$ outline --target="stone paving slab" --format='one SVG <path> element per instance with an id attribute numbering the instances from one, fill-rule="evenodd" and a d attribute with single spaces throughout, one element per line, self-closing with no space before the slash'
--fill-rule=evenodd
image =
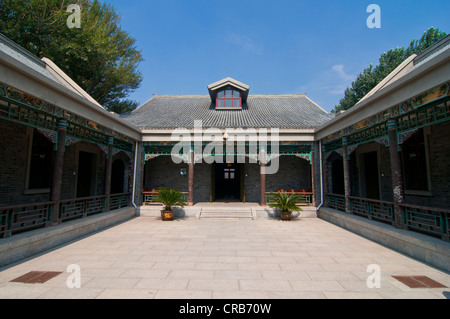
<path id="1" fill-rule="evenodd" d="M 271 219 L 263 219 L 254 221 L 200 220 L 189 218 L 166 222 L 154 217 L 139 217 L 122 224 L 31 258 L 0 269 L 0 299 L 7 299 L 188 299 L 345 299 L 349 298 L 366 299 L 443 299 L 450 296 L 449 288 L 411 289 L 391 276 L 426 276 L 450 288 L 450 274 L 446 273 L 347 231 L 320 219 L 303 219 L 287 222 Z M 23 284 L 10 281 L 31 271 L 58 271 L 64 273 L 43 284 Z M 367 272 L 367 266 L 377 264 L 381 272 L 381 288 L 369 288 L 366 283 L 372 272 Z M 80 270 L 81 288 L 68 288 L 67 283 L 73 274 L 67 271 L 67 266 L 77 264 Z"/>

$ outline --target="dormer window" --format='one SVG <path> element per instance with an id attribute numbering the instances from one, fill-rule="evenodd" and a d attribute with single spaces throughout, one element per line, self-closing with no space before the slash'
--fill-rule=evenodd
<path id="1" fill-rule="evenodd" d="M 224 89 L 226 90 L 219 91 L 217 94 L 216 105 L 216 109 L 238 109 L 242 108 L 242 99 L 240 91 L 231 89 Z"/>
<path id="2" fill-rule="evenodd" d="M 249 93 L 250 87 L 231 78 L 226 78 L 222 80 L 208 86 L 208 90 L 211 98 L 211 102 L 215 107 L 216 110 L 242 110 L 244 105 L 246 105 L 247 100 Z"/>

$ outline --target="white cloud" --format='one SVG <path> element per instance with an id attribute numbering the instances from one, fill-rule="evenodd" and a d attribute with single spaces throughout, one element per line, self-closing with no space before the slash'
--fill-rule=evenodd
<path id="1" fill-rule="evenodd" d="M 348 81 L 353 79 L 354 77 L 353 75 L 347 74 L 344 70 L 344 65 L 342 64 L 337 64 L 339 65 L 334 65 L 331 70 L 338 74 L 342 79 Z"/>
<path id="2" fill-rule="evenodd" d="M 264 51 L 264 47 L 261 45 L 255 42 L 249 37 L 241 34 L 236 33 L 232 33 L 227 36 L 226 41 L 230 44 L 235 45 L 241 48 L 245 52 L 257 55 L 262 55 Z"/>
<path id="3" fill-rule="evenodd" d="M 308 81 L 300 86 L 297 91 L 299 93 L 307 92 L 309 96 L 325 109 L 331 111 L 339 102 L 342 97 L 344 97 L 345 91 L 352 83 L 355 79 L 355 76 L 346 72 L 344 64 L 338 64 L 318 73 Z"/>

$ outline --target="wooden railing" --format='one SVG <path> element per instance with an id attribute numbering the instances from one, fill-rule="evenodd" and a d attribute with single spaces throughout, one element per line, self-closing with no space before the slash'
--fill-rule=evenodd
<path id="1" fill-rule="evenodd" d="M 292 191 L 285 191 L 282 193 L 289 195 L 294 195 L 301 196 L 303 200 L 304 203 L 300 204 L 300 206 L 309 206 L 313 205 L 314 199 L 314 193 L 305 191 L 304 192 Z M 272 203 L 269 196 L 278 192 L 266 192 L 265 195 L 266 199 L 266 203 L 268 204 Z"/>
<path id="2" fill-rule="evenodd" d="M 83 218 L 93 215 L 102 213 L 106 211 L 106 205 L 107 195 L 102 195 L 93 197 L 65 200 L 57 202 L 51 202 L 21 205 L 5 207 L 0 207 L 0 238 L 7 238 L 23 232 L 41 228 L 49 227 L 52 223 L 52 212 L 55 205 L 59 208 L 58 219 L 63 223 L 74 219 Z M 131 193 L 125 193 L 110 195 L 110 210 L 114 210 L 130 206 L 131 200 Z"/>
<path id="3" fill-rule="evenodd" d="M 330 209 L 331 208 L 344 212 L 345 212 L 345 197 L 344 195 L 336 194 L 328 193 L 330 194 L 326 194 L 327 201 L 327 205 Z"/>
<path id="4" fill-rule="evenodd" d="M 441 209 L 420 206 L 403 204 L 401 205 L 404 221 L 408 229 L 441 238 L 446 241 L 450 241 L 450 211 Z"/>
<path id="5" fill-rule="evenodd" d="M 377 200 L 367 199 L 355 197 L 349 197 L 351 213 L 360 216 L 365 217 L 369 219 L 391 224 L 395 223 L 394 222 L 394 205 L 392 202 L 388 202 Z"/>
<path id="6" fill-rule="evenodd" d="M 445 241 L 450 241 L 450 210 L 405 204 L 399 204 L 402 214 L 402 222 L 407 230 L 418 232 L 440 238 Z M 349 196 L 350 206 L 350 213 L 373 220 L 394 225 L 394 203 L 390 202 Z M 345 195 L 326 194 L 327 200 L 327 207 L 345 212 Z"/>
<path id="7" fill-rule="evenodd" d="M 143 205 L 146 206 L 161 206 L 162 204 L 155 201 L 154 200 L 158 194 L 158 191 L 156 190 L 152 191 L 144 191 L 143 194 Z M 187 202 L 188 200 L 188 192 L 181 192 L 183 195 L 185 201 Z"/>
<path id="8" fill-rule="evenodd" d="M 131 206 L 131 194 L 129 193 L 124 193 L 120 194 L 114 194 L 110 196 L 110 210 L 114 210 L 119 209 L 126 207 Z"/>
<path id="9" fill-rule="evenodd" d="M 41 203 L 4 207 L 0 208 L 0 238 L 6 238 L 19 233 L 39 228 L 46 227 L 46 226 L 50 220 L 52 208 L 54 202 L 47 202 L 45 203 Z"/>
<path id="10" fill-rule="evenodd" d="M 63 222 L 79 218 L 83 218 L 89 216 L 105 212 L 105 207 L 107 195 L 102 195 L 104 196 L 100 196 L 60 201 L 59 217 Z"/>

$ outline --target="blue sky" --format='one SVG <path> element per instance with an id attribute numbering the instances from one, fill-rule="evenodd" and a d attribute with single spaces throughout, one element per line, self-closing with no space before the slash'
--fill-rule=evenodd
<path id="1" fill-rule="evenodd" d="M 450 1 L 446 0 L 369 0 L 279 0 L 275 1 L 255 0 L 226 1 L 206 0 L 103 0 L 113 6 L 120 15 L 122 28 L 135 38 L 145 60 L 139 68 L 143 76 L 142 86 L 128 97 L 142 104 L 150 99 L 153 94 L 206 94 L 208 85 L 226 77 L 232 77 L 250 86 L 250 94 L 306 94 L 327 111 L 331 111 L 344 95 L 345 88 L 349 86 L 360 72 L 371 64 L 377 64 L 381 54 L 394 47 L 407 46 L 412 39 L 417 39 L 431 26 L 450 34 Z M 371 3 L 381 6 L 381 29 L 368 29 L 366 22 L 370 14 L 365 11 Z"/>

